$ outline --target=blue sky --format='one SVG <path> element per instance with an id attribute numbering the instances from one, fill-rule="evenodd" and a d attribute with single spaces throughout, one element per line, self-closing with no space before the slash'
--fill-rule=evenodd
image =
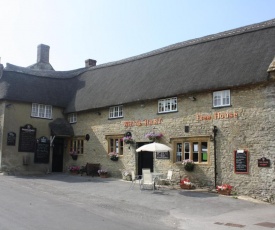
<path id="1" fill-rule="evenodd" d="M 25 67 L 35 63 L 37 56 L 37 45 L 42 44 L 50 45 L 50 62 L 56 70 L 70 70 L 84 67 L 85 60 L 89 58 L 97 60 L 97 64 L 102 64 L 127 58 L 180 42 L 208 35 L 275 18 L 275 0 L 142 0 L 12 0 L 0 0 L 0 55 L 2 64 L 9 63 Z"/>

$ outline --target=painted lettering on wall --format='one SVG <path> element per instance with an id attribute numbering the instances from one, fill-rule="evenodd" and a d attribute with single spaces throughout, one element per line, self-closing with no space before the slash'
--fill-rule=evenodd
<path id="1" fill-rule="evenodd" d="M 213 120 L 224 119 L 228 119 L 237 118 L 238 116 L 238 112 L 216 112 L 212 114 L 196 114 L 196 120 Z"/>
<path id="2" fill-rule="evenodd" d="M 148 126 L 161 124 L 163 120 L 162 118 L 159 118 L 155 119 L 147 119 L 143 120 L 131 121 L 125 121 L 124 124 L 125 127 L 142 126 Z"/>

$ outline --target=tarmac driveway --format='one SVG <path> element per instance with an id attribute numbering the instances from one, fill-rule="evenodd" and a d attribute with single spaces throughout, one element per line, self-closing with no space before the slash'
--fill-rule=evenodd
<path id="1" fill-rule="evenodd" d="M 254 230 L 275 229 L 275 205 L 259 202 L 234 198 L 197 190 L 191 191 L 162 188 L 154 192 L 150 190 L 140 190 L 137 183 L 134 188 L 130 189 L 131 182 L 124 181 L 112 178 L 103 178 L 64 174 L 49 174 L 41 177 L 26 176 L 22 177 L 8 176 L 0 176 L 1 187 L 0 192 L 1 211 L 0 220 L 0 229 L 68 229 L 116 229 L 179 229 L 205 230 L 226 229 L 245 229 Z M 15 211 L 22 207 L 23 211 Z M 24 212 L 31 212 L 25 216 Z M 25 226 L 20 224 L 25 221 Z"/>

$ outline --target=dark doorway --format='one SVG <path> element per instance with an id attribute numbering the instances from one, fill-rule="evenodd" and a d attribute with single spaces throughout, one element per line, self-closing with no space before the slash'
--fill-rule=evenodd
<path id="1" fill-rule="evenodd" d="M 64 143 L 64 139 L 62 138 L 58 138 L 56 137 L 53 142 L 53 149 L 52 166 L 52 172 L 63 172 L 63 159 Z"/>
<path id="2" fill-rule="evenodd" d="M 153 152 L 147 151 L 142 151 L 138 153 L 138 175 L 142 175 L 142 168 L 150 168 L 151 172 L 153 172 Z M 147 143 L 141 142 L 143 143 L 137 143 L 137 149 L 145 144 L 149 144 Z"/>

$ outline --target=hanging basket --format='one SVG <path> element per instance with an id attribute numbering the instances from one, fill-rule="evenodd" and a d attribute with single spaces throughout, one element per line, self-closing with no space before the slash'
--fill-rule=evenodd
<path id="1" fill-rule="evenodd" d="M 73 160 L 77 160 L 78 159 L 78 155 L 71 155 L 71 156 Z"/>
<path id="2" fill-rule="evenodd" d="M 112 161 L 118 161 L 119 158 L 114 156 L 110 158 Z"/>

